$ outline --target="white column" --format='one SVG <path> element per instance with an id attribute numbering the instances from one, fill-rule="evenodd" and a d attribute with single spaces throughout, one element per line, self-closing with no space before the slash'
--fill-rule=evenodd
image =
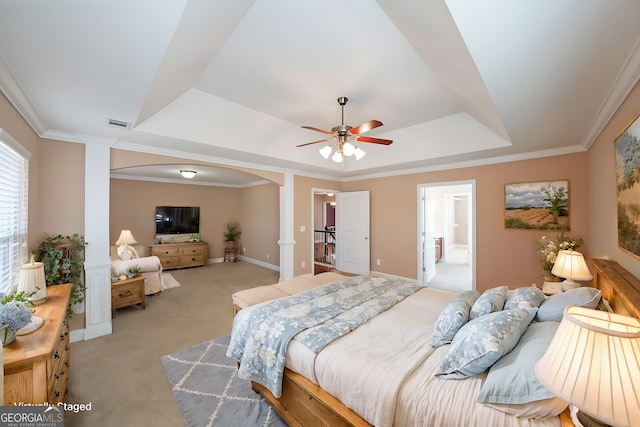
<path id="1" fill-rule="evenodd" d="M 88 243 L 85 249 L 86 321 L 84 339 L 91 339 L 112 333 L 111 314 L 111 261 L 109 255 L 109 210 L 110 188 L 110 145 L 102 143 L 86 143 L 85 149 L 85 239 Z"/>
<path id="2" fill-rule="evenodd" d="M 294 237 L 294 175 L 290 172 L 285 172 L 284 177 L 284 186 L 280 186 L 280 238 L 278 242 L 280 246 L 280 281 L 294 277 L 294 248 L 295 242 Z"/>

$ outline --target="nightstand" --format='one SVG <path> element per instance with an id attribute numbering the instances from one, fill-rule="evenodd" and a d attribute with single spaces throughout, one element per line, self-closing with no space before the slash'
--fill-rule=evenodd
<path id="1" fill-rule="evenodd" d="M 137 276 L 129 279 L 115 281 L 111 283 L 111 302 L 112 318 L 115 318 L 116 314 L 116 309 L 129 306 L 136 304 L 140 306 L 140 308 L 145 309 L 145 299 L 144 278 L 141 274 Z"/>

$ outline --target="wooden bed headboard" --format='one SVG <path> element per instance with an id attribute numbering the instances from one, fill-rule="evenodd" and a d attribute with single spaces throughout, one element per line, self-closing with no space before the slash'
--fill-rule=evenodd
<path id="1" fill-rule="evenodd" d="M 640 319 L 640 280 L 634 276 L 615 261 L 603 259 L 591 259 L 593 279 L 591 286 L 598 288 L 602 291 L 602 297 L 608 301 L 615 312 L 621 314 Z"/>

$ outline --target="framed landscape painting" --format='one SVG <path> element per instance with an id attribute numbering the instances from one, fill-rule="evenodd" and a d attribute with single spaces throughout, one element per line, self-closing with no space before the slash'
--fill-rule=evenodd
<path id="1" fill-rule="evenodd" d="M 512 229 L 555 230 L 569 231 L 569 182 L 565 181 L 553 181 L 513 184 L 505 184 L 505 228 Z"/>
<path id="2" fill-rule="evenodd" d="M 640 116 L 637 116 L 634 120 L 614 141 L 616 165 L 616 185 L 618 241 L 619 247 L 635 255 L 640 256 L 640 137 Z"/>

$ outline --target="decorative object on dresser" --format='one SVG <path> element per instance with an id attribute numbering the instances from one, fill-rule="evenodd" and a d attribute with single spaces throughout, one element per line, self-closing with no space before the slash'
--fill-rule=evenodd
<path id="1" fill-rule="evenodd" d="M 133 249 L 130 245 L 138 244 L 133 235 L 131 231 L 126 229 L 121 231 L 119 238 L 116 242 L 117 247 L 117 252 L 121 260 L 129 260 L 133 258 L 139 258 L 134 248 Z"/>
<path id="2" fill-rule="evenodd" d="M 45 321 L 43 326 L 33 333 L 20 337 L 18 343 L 3 348 L 4 384 L 4 405 L 31 404 L 56 404 L 64 400 L 67 392 L 70 366 L 70 349 L 67 310 L 72 289 L 71 283 L 47 288 L 47 302 L 37 307 L 38 313 Z"/>
<path id="3" fill-rule="evenodd" d="M 562 399 L 576 406 L 579 410 L 576 417 L 584 427 L 603 426 L 602 422 L 618 426 L 637 426 L 640 421 L 640 402 L 637 397 L 640 386 L 640 320 L 613 313 L 574 306 L 570 306 L 565 311 L 559 327 L 545 354 L 535 366 L 536 374 L 545 387 Z"/>
<path id="4" fill-rule="evenodd" d="M 562 283 L 562 290 L 564 291 L 580 287 L 580 284 L 575 280 L 586 281 L 592 280 L 592 276 L 582 254 L 579 252 L 572 250 L 563 250 L 558 253 L 556 261 L 552 270 L 552 274 L 566 279 Z"/>
<path id="5" fill-rule="evenodd" d="M 34 307 L 27 299 L 29 294 L 25 294 L 23 291 L 16 294 L 3 295 L 0 301 L 0 340 L 3 346 L 8 345 L 15 341 L 17 332 L 23 328 L 27 327 L 30 323 L 32 316 L 31 307 Z M 37 321 L 36 325 L 41 324 Z"/>
<path id="6" fill-rule="evenodd" d="M 44 270 L 44 264 L 40 262 L 35 262 L 34 256 L 32 256 L 30 262 L 23 265 L 20 268 L 19 278 L 17 292 L 23 292 L 29 295 L 28 299 L 32 304 L 37 305 L 44 303 L 46 300 L 46 284 Z"/>
<path id="7" fill-rule="evenodd" d="M 205 242 L 187 242 L 185 243 L 176 243 L 153 245 L 150 247 L 152 255 L 158 257 L 164 270 L 206 265 L 208 261 L 208 244 Z"/>
<path id="8" fill-rule="evenodd" d="M 116 317 L 116 309 L 137 304 L 141 309 L 145 310 L 145 279 L 141 274 L 134 277 L 116 281 L 111 283 L 111 300 L 112 318 Z"/>

